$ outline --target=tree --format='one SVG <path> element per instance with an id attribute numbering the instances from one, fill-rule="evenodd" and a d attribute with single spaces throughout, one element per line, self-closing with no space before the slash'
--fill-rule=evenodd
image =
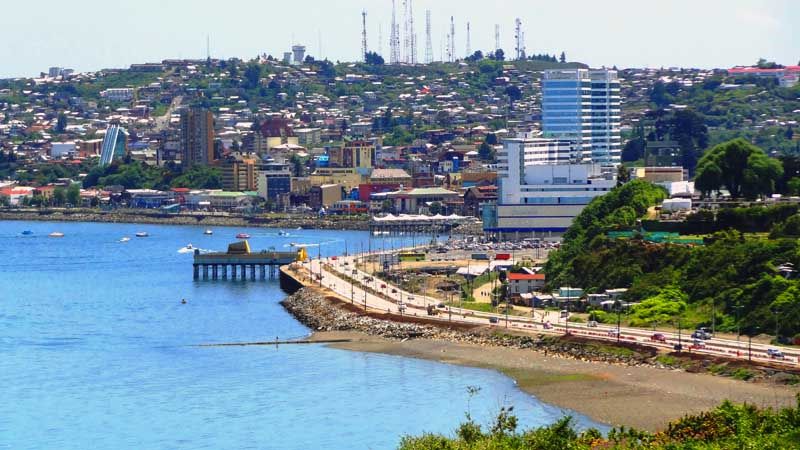
<path id="1" fill-rule="evenodd" d="M 657 108 L 663 108 L 670 104 L 671 100 L 669 97 L 664 83 L 658 80 L 653 86 L 650 91 L 649 95 L 650 101 L 654 103 Z"/>
<path id="2" fill-rule="evenodd" d="M 483 59 L 484 58 L 483 53 L 481 50 L 476 50 L 472 55 L 465 57 L 466 61 L 473 62 L 479 61 Z"/>
<path id="3" fill-rule="evenodd" d="M 494 52 L 492 60 L 493 59 L 499 61 L 504 61 L 505 59 L 504 51 L 502 49 L 498 49 Z"/>
<path id="4" fill-rule="evenodd" d="M 434 202 L 430 204 L 429 209 L 430 214 L 435 215 L 436 215 L 442 212 L 442 206 L 440 202 Z"/>
<path id="5" fill-rule="evenodd" d="M 559 60 L 559 62 L 563 64 L 564 63 L 566 63 L 566 56 L 564 51 L 562 51 Z"/>
<path id="6" fill-rule="evenodd" d="M 365 63 L 369 65 L 384 65 L 385 61 L 383 57 L 376 52 L 368 51 L 365 55 Z"/>
<path id="7" fill-rule="evenodd" d="M 307 55 L 305 58 L 304 63 L 308 65 L 314 64 L 315 60 L 315 58 L 310 55 Z"/>
<path id="8" fill-rule="evenodd" d="M 66 199 L 67 203 L 73 206 L 80 206 L 80 189 L 78 184 L 73 183 L 69 187 L 66 192 Z"/>
<path id="9" fill-rule="evenodd" d="M 253 62 L 253 63 L 248 64 L 245 70 L 244 77 L 245 89 L 254 89 L 258 87 L 260 83 L 261 72 L 261 68 L 258 63 Z"/>
<path id="10" fill-rule="evenodd" d="M 645 154 L 646 142 L 643 138 L 638 137 L 628 141 L 622 151 L 621 157 L 623 162 L 631 162 L 639 160 L 643 158 Z"/>
<path id="11" fill-rule="evenodd" d="M 488 133 L 485 138 L 485 142 L 490 145 L 497 145 L 498 143 L 497 135 L 494 133 Z"/>
<path id="12" fill-rule="evenodd" d="M 783 168 L 780 161 L 768 157 L 763 150 L 743 139 L 739 138 L 718 145 L 709 150 L 700 160 L 697 167 L 697 175 L 695 180 L 697 188 L 706 195 L 714 191 L 719 191 L 723 186 L 728 190 L 733 198 L 753 198 L 775 192 L 776 184 L 783 174 Z"/>
<path id="13" fill-rule="evenodd" d="M 55 128 L 55 132 L 58 134 L 64 133 L 66 130 L 67 123 L 67 119 L 66 115 L 62 112 L 60 112 L 57 118 L 57 122 Z"/>
<path id="14" fill-rule="evenodd" d="M 617 180 L 617 186 L 620 186 L 630 181 L 631 179 L 629 169 L 623 164 L 618 165 Z"/>
<path id="15" fill-rule="evenodd" d="M 62 206 L 64 203 L 66 199 L 66 194 L 64 188 L 59 186 L 54 189 L 53 194 L 53 204 L 56 206 Z"/>
<path id="16" fill-rule="evenodd" d="M 478 152 L 480 158 L 485 161 L 493 161 L 495 153 L 493 147 L 486 142 L 483 142 L 480 146 Z"/>
<path id="17" fill-rule="evenodd" d="M 510 107 L 513 108 L 513 103 L 521 99 L 522 95 L 520 88 L 515 85 L 508 85 L 505 90 L 506 95 L 509 97 Z"/>

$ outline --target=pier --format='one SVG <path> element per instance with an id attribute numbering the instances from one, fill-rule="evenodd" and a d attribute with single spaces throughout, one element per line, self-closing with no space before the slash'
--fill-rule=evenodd
<path id="1" fill-rule="evenodd" d="M 227 252 L 203 253 L 196 249 L 194 253 L 193 272 L 193 280 L 249 280 L 254 281 L 258 279 L 272 279 L 278 276 L 279 267 L 305 258 L 305 249 L 294 252 L 279 252 L 272 250 L 266 250 L 258 252 L 251 252 L 248 241 L 242 241 L 229 245 Z"/>

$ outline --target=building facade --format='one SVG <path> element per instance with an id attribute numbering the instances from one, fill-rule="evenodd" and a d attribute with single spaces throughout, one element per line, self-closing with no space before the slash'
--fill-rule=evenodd
<path id="1" fill-rule="evenodd" d="M 569 162 L 550 163 L 550 161 L 563 161 L 563 155 L 569 152 L 569 147 L 561 142 L 521 138 L 504 140 L 502 151 L 498 152 L 498 180 L 499 190 L 496 206 L 483 208 L 484 230 L 491 232 L 511 233 L 564 232 L 570 226 L 573 220 L 591 200 L 606 193 L 615 187 L 616 183 L 612 176 L 607 175 L 600 164 Z"/>
<path id="2" fill-rule="evenodd" d="M 180 117 L 180 137 L 182 164 L 186 167 L 190 167 L 194 165 L 206 165 L 214 162 L 214 131 L 213 114 L 208 109 L 195 107 L 191 107 L 181 110 Z"/>
<path id="3" fill-rule="evenodd" d="M 572 140 L 578 144 L 579 155 L 583 161 L 606 165 L 618 165 L 621 160 L 621 143 L 620 128 L 621 118 L 620 95 L 620 84 L 616 70 L 561 69 L 557 70 L 546 70 L 542 82 L 542 127 L 545 138 Z"/>

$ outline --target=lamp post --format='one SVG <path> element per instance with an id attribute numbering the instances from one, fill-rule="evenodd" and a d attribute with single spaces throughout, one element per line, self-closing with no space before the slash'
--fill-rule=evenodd
<path id="1" fill-rule="evenodd" d="M 620 301 L 616 299 L 615 304 L 617 311 L 617 328 L 616 333 L 617 343 L 621 342 L 620 341 L 620 339 L 621 331 L 620 333 L 621 325 L 621 313 L 622 305 Z"/>
<path id="2" fill-rule="evenodd" d="M 748 361 L 752 361 L 752 338 L 753 334 L 758 332 L 759 328 L 760 327 L 754 327 L 752 331 L 753 332 L 748 333 Z"/>
<path id="3" fill-rule="evenodd" d="M 779 334 L 779 326 L 780 324 L 779 319 L 779 315 L 781 311 L 777 308 L 771 310 L 775 316 L 775 341 L 776 345 L 780 343 Z"/>
<path id="4" fill-rule="evenodd" d="M 737 357 L 739 357 L 740 356 L 741 348 L 740 338 L 741 334 L 741 330 L 740 311 L 742 307 L 742 306 L 738 301 L 735 307 L 736 311 L 737 336 Z"/>

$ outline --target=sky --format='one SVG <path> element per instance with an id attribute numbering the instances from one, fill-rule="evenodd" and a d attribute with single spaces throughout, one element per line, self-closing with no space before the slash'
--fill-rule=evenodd
<path id="1" fill-rule="evenodd" d="M 132 63 L 153 62 L 168 58 L 205 58 L 208 36 L 212 58 L 252 58 L 262 53 L 278 56 L 296 42 L 307 46 L 307 54 L 336 61 L 354 61 L 361 57 L 361 10 L 367 10 L 368 47 L 388 58 L 392 0 L 316 0 L 294 1 L 252 0 L 39 0 L 35 2 L 4 1 L 0 18 L 0 78 L 38 75 L 52 65 L 82 71 L 127 67 Z M 500 24 L 501 46 L 509 56 L 514 50 L 514 18 L 522 19 L 527 53 L 565 54 L 570 61 L 581 61 L 593 67 L 691 67 L 710 68 L 752 64 L 761 57 L 784 64 L 797 64 L 800 59 L 800 0 L 493 0 L 413 0 L 413 9 L 420 62 L 425 56 L 425 10 L 432 11 L 432 43 L 434 58 L 440 60 L 451 15 L 455 23 L 456 55 L 463 56 L 466 49 L 466 23 L 470 21 L 472 50 L 493 50 L 495 24 Z M 396 0 L 401 31 L 403 0 Z"/>

